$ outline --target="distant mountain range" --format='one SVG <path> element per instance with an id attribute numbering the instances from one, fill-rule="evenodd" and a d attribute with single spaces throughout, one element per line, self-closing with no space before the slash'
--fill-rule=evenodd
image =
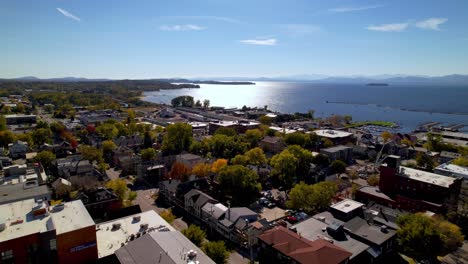
<path id="1" fill-rule="evenodd" d="M 359 84 L 374 83 L 376 82 L 381 83 L 396 84 L 400 83 L 423 84 L 468 84 L 468 75 L 463 75 L 457 74 L 442 76 L 419 76 L 395 74 L 389 74 L 370 76 L 355 75 L 351 76 L 331 76 L 316 74 L 305 74 L 303 75 L 296 75 L 276 77 L 260 77 L 256 78 L 244 77 L 209 77 L 187 78 L 163 78 L 147 79 L 153 81 L 158 81 L 180 83 L 194 82 L 201 83 L 207 83 L 215 81 L 233 81 L 237 82 L 256 81 L 305 81 L 319 83 L 344 83 Z M 4 81 L 16 81 L 39 82 L 89 82 L 110 81 L 114 81 L 116 80 L 102 78 L 100 79 L 91 79 L 79 77 L 48 78 L 43 79 L 32 76 L 9 79 L 0 79 Z"/>

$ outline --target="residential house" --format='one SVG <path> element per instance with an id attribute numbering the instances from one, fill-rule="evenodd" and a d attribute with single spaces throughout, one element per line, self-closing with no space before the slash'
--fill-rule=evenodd
<path id="1" fill-rule="evenodd" d="M 289 263 L 320 264 L 343 264 L 348 263 L 349 257 L 353 254 L 323 239 L 319 239 L 311 241 L 293 232 L 282 226 L 278 226 L 274 228 L 266 231 L 258 237 L 259 241 L 259 257 L 260 263 L 268 263 L 285 264 Z"/>
<path id="2" fill-rule="evenodd" d="M 201 218 L 202 208 L 207 202 L 213 203 L 217 202 L 216 199 L 215 199 L 208 195 L 196 189 L 193 189 L 184 195 L 185 201 L 184 205 L 185 207 L 185 211 L 193 215 L 197 218 L 199 219 Z"/>
<path id="3" fill-rule="evenodd" d="M 328 147 L 330 148 L 325 148 L 320 150 L 320 153 L 327 156 L 332 161 L 336 160 L 340 160 L 346 163 L 350 164 L 353 160 L 353 149 L 354 148 L 341 145 L 337 145 L 339 146 Z"/>
<path id="4" fill-rule="evenodd" d="M 52 184 L 52 188 L 55 194 L 59 196 L 63 195 L 70 192 L 72 189 L 72 183 L 69 181 L 65 179 L 58 177 Z"/>
<path id="5" fill-rule="evenodd" d="M 131 157 L 134 153 L 134 151 L 128 147 L 124 146 L 118 146 L 117 148 L 112 151 L 112 162 L 114 166 L 120 167 L 119 159 L 123 157 Z"/>
<path id="6" fill-rule="evenodd" d="M 104 218 L 109 214 L 111 214 L 119 210 L 122 206 L 121 202 L 118 196 L 114 193 L 112 189 L 102 188 L 104 187 L 100 187 L 95 190 L 80 192 L 76 196 L 75 200 L 82 200 L 84 205 L 93 219 L 100 219 Z"/>
<path id="7" fill-rule="evenodd" d="M 242 233 L 241 231 L 248 228 L 249 223 L 255 223 L 258 219 L 258 214 L 246 207 L 234 207 L 227 210 L 218 222 L 216 228 L 219 234 L 223 236 L 227 239 L 233 241 L 234 243 L 241 244 L 240 242 L 246 239 L 242 237 Z"/>
<path id="8" fill-rule="evenodd" d="M 54 169 L 57 176 L 67 179 L 71 176 L 78 176 L 91 175 L 94 169 L 93 165 L 87 160 L 83 159 L 82 155 L 75 155 L 64 158 L 55 160 L 54 165 Z"/>
<path id="9" fill-rule="evenodd" d="M 176 156 L 176 161 L 181 163 L 185 165 L 187 168 L 191 169 L 196 165 L 199 163 L 203 163 L 205 161 L 203 157 L 196 155 L 188 153 L 184 154 L 181 154 Z"/>
<path id="10" fill-rule="evenodd" d="M 285 143 L 281 137 L 277 137 L 265 136 L 259 143 L 259 145 L 265 152 L 276 153 L 274 154 L 279 153 L 286 148 L 286 144 Z"/>
<path id="11" fill-rule="evenodd" d="M 26 153 L 29 151 L 29 147 L 27 142 L 25 142 L 17 140 L 16 142 L 8 144 L 9 156 L 13 159 L 17 159 L 24 158 L 26 157 Z"/>
<path id="12" fill-rule="evenodd" d="M 122 136 L 117 138 L 113 140 L 114 142 L 118 147 L 123 146 L 127 147 L 134 150 L 138 149 L 142 146 L 144 142 L 144 138 L 139 135 L 134 135 L 130 136 Z"/>

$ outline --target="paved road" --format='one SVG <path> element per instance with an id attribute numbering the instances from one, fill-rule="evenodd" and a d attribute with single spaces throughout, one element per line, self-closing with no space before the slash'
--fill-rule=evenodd
<path id="1" fill-rule="evenodd" d="M 245 264 L 249 263 L 249 259 L 244 257 L 235 251 L 232 251 L 228 259 L 227 263 L 230 264 Z"/>

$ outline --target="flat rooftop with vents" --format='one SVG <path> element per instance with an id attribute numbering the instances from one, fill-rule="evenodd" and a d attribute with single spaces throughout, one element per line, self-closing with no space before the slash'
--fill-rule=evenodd
<path id="1" fill-rule="evenodd" d="M 316 130 L 312 132 L 314 133 L 321 137 L 332 138 L 342 138 L 349 137 L 353 135 L 352 133 L 336 130 L 330 130 L 326 129 L 328 130 Z"/>
<path id="2" fill-rule="evenodd" d="M 364 206 L 364 204 L 350 199 L 346 199 L 342 201 L 334 204 L 330 206 L 332 208 L 336 210 L 340 211 L 344 213 L 348 213 Z"/>
<path id="3" fill-rule="evenodd" d="M 405 177 L 410 179 L 427 183 L 435 185 L 442 187 L 448 188 L 458 179 L 451 177 L 445 176 L 438 174 L 428 172 L 401 166 L 400 166 L 399 170 L 399 174 L 401 177 Z"/>
<path id="4" fill-rule="evenodd" d="M 8 204 L 0 205 L 0 216 L 2 217 L 0 225 L 3 228 L 0 228 L 0 243 L 6 241 L 21 237 L 27 236 L 33 234 L 47 232 L 52 230 L 56 230 L 56 234 L 58 235 L 91 226 L 96 225 L 88 213 L 81 200 L 74 201 L 49 207 L 47 203 L 41 201 L 37 202 L 33 199 L 29 199 Z"/>
<path id="5" fill-rule="evenodd" d="M 96 236 L 98 248 L 98 257 L 101 258 L 114 254 L 115 251 L 132 241 L 148 233 L 159 232 L 163 232 L 176 231 L 173 227 L 154 211 L 148 211 L 114 220 L 96 225 Z"/>

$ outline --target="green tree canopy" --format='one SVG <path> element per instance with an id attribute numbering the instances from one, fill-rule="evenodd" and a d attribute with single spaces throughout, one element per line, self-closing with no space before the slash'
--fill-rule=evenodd
<path id="1" fill-rule="evenodd" d="M 0 131 L 4 131 L 7 130 L 6 118 L 2 115 L 0 115 Z"/>
<path id="2" fill-rule="evenodd" d="M 194 98 L 191 96 L 179 96 L 177 97 L 172 99 L 171 102 L 172 106 L 175 107 L 193 107 L 194 105 Z"/>
<path id="3" fill-rule="evenodd" d="M 235 136 L 237 135 L 237 131 L 235 129 L 228 127 L 220 127 L 215 131 L 215 135 L 225 135 L 231 137 Z"/>
<path id="4" fill-rule="evenodd" d="M 396 220 L 399 227 L 397 231 L 397 239 L 402 252 L 407 255 L 418 260 L 435 260 L 436 256 L 441 256 L 449 253 L 461 246 L 464 239 L 459 227 L 444 220 L 439 219 L 427 216 L 422 213 L 415 214 L 406 214 L 401 216 Z"/>
<path id="5" fill-rule="evenodd" d="M 189 150 L 192 140 L 193 136 L 192 135 L 192 128 L 189 124 L 181 123 L 175 123 L 177 124 L 172 124 L 167 127 L 167 133 L 164 137 L 162 146 L 162 150 L 166 153 L 173 154 L 178 154 L 184 151 Z"/>
<path id="6" fill-rule="evenodd" d="M 251 147 L 257 147 L 259 143 L 263 136 L 263 132 L 258 129 L 250 129 L 246 131 L 244 136 L 245 140 L 249 143 Z"/>
<path id="7" fill-rule="evenodd" d="M 289 199 L 286 204 L 290 208 L 303 210 L 309 213 L 313 213 L 322 210 L 326 209 L 329 205 L 332 199 L 335 195 L 338 189 L 336 183 L 327 181 L 311 185 L 308 185 L 303 182 L 298 183 L 293 187 L 288 195 Z"/>
<path id="8" fill-rule="evenodd" d="M 34 161 L 39 162 L 40 162 L 45 169 L 50 169 L 51 166 L 54 160 L 55 162 L 56 158 L 56 155 L 49 151 L 46 150 L 39 152 L 34 159 Z"/>
<path id="9" fill-rule="evenodd" d="M 336 173 L 341 173 L 345 172 L 346 168 L 346 163 L 340 160 L 334 160 L 331 164 L 330 166 L 333 172 Z"/>
<path id="10" fill-rule="evenodd" d="M 44 128 L 40 128 L 35 130 L 34 130 L 31 135 L 34 143 L 35 145 L 39 146 L 49 141 L 52 135 L 52 131 L 50 129 Z"/>
<path id="11" fill-rule="evenodd" d="M 306 134 L 305 134 L 301 132 L 295 132 L 293 133 L 287 134 L 284 139 L 285 139 L 285 143 L 288 145 L 298 145 L 302 147 L 305 146 L 307 137 Z"/>
<path id="12" fill-rule="evenodd" d="M 96 128 L 96 131 L 104 137 L 109 140 L 114 139 L 119 133 L 119 129 L 113 124 L 108 123 L 104 123 Z"/>
<path id="13" fill-rule="evenodd" d="M 206 238 L 206 234 L 199 226 L 192 224 L 190 225 L 189 225 L 187 229 L 182 230 L 182 234 L 183 234 L 192 242 L 199 247 L 201 246 Z"/>
<path id="14" fill-rule="evenodd" d="M 148 148 L 141 151 L 141 157 L 143 160 L 148 161 L 154 159 L 156 157 L 156 153 L 155 149 L 152 148 Z"/>
<path id="15" fill-rule="evenodd" d="M 252 203 L 258 196 L 262 186 L 258 182 L 258 175 L 253 171 L 241 165 L 224 166 L 219 172 L 218 181 L 220 185 L 220 189 L 225 199 L 230 199 L 232 204 L 236 206 L 246 206 Z"/>
<path id="16" fill-rule="evenodd" d="M 210 257 L 215 263 L 219 264 L 223 264 L 227 263 L 227 260 L 229 256 L 229 252 L 226 248 L 224 241 L 211 241 L 213 242 L 208 242 L 203 245 L 202 248 L 206 255 Z"/>
<path id="17" fill-rule="evenodd" d="M 273 167 L 272 175 L 278 177 L 282 184 L 286 187 L 292 186 L 297 176 L 296 173 L 297 169 L 298 159 L 290 152 L 287 149 L 282 151 L 282 152 L 278 154 L 273 156 L 270 161 L 270 165 Z"/>
<path id="18" fill-rule="evenodd" d="M 83 157 L 83 158 L 92 162 L 96 161 L 98 163 L 102 163 L 103 161 L 103 154 L 101 149 L 98 149 L 95 147 L 87 145 L 80 145 L 79 147 L 79 151 Z"/>
<path id="19" fill-rule="evenodd" d="M 435 161 L 428 155 L 424 153 L 418 153 L 416 156 L 416 162 L 418 166 L 426 170 L 431 171 L 436 165 Z"/>
<path id="20" fill-rule="evenodd" d="M 9 144 L 14 142 L 16 138 L 15 134 L 9 130 L 3 130 L 5 131 L 0 131 L 0 146 L 2 146 L 7 147 L 8 145 Z"/>

